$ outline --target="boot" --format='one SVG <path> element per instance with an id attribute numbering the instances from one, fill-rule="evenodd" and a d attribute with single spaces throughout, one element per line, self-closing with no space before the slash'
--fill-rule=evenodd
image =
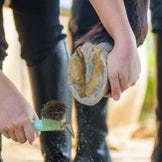
<path id="1" fill-rule="evenodd" d="M 51 100 L 55 100 L 60 101 L 67 105 L 67 109 L 66 116 L 67 122 L 70 122 L 71 118 L 71 96 L 67 83 L 67 67 L 69 58 L 69 54 L 67 51 L 66 45 L 64 40 L 61 40 L 61 41 L 57 43 L 51 54 L 48 55 L 40 64 L 33 66 L 28 67 L 28 68 L 31 84 L 33 95 L 34 105 L 38 114 L 39 118 L 40 116 L 40 112 L 42 107 L 47 101 Z M 42 150 L 43 155 L 45 159 L 45 162 L 70 162 L 71 148 L 71 137 L 69 133 L 66 129 L 62 131 L 48 132 L 42 132 L 40 138 L 40 139 Z"/>
<path id="2" fill-rule="evenodd" d="M 157 123 L 157 134 L 155 140 L 155 144 L 154 149 L 152 155 L 152 162 L 162 162 L 162 83 L 161 85 L 162 81 L 162 32 L 157 33 L 159 34 L 154 34 L 155 43 L 156 55 L 157 61 L 156 59 L 157 73 L 157 83 L 156 87 L 157 97 L 157 107 L 156 111 Z"/>
<path id="3" fill-rule="evenodd" d="M 107 128 L 106 119 L 107 121 L 107 99 L 103 98 L 99 103 L 93 106 L 86 106 L 81 104 L 76 101 L 75 102 L 77 121 L 78 125 L 77 146 L 76 156 L 74 160 L 74 162 L 111 162 L 111 159 L 109 153 L 108 147 L 105 139 L 108 133 Z"/>
<path id="4" fill-rule="evenodd" d="M 80 102 L 75 101 L 76 114 L 76 118 L 78 125 L 77 140 L 77 145 L 76 156 L 74 160 L 74 162 L 111 162 L 111 159 L 109 153 L 108 147 L 105 139 L 108 133 L 106 121 L 107 119 L 107 99 L 103 98 L 99 103 L 93 106 L 88 106 L 78 103 Z M 89 31 L 93 26 L 99 22 L 99 19 L 94 9 L 88 0 L 74 0 L 73 2 L 72 9 L 72 13 L 71 18 L 69 24 L 69 29 L 71 33 L 72 41 L 75 42 L 79 38 Z M 73 44 L 73 51 L 74 49 L 74 42 Z"/>

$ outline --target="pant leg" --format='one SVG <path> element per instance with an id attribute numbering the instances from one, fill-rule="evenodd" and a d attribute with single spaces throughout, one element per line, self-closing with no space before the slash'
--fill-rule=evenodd
<path id="1" fill-rule="evenodd" d="M 107 120 L 107 103 L 108 99 L 104 98 L 100 101 L 100 102 L 95 105 L 91 106 L 87 106 L 80 103 L 76 101 L 73 103 L 75 103 L 76 115 L 78 127 L 77 140 L 77 145 L 76 156 L 74 160 L 76 162 L 107 162 L 111 162 L 111 158 L 110 157 L 108 147 L 105 139 L 108 133 Z M 77 40 L 77 39 L 90 30 L 92 26 L 96 25 L 99 21 L 99 19 L 96 13 L 88 0 L 73 0 L 72 13 L 72 17 L 70 21 L 69 26 L 72 36 L 73 41 Z"/>
<path id="2" fill-rule="evenodd" d="M 151 16 L 152 27 L 152 31 L 155 33 L 159 33 L 157 32 L 162 31 L 162 1 L 160 0 L 150 0 L 150 4 Z"/>
<path id="3" fill-rule="evenodd" d="M 34 65 L 40 62 L 45 59 L 50 52 L 54 47 L 54 46 L 57 42 L 65 37 L 65 35 L 61 33 L 63 28 L 59 21 L 59 0 L 41 0 L 37 1 L 29 0 L 12 0 L 10 6 L 13 10 L 16 27 L 19 34 L 19 40 L 21 44 L 21 55 L 26 61 L 28 65 Z"/>
<path id="4" fill-rule="evenodd" d="M 89 1 L 90 0 L 73 0 L 72 10 L 72 14 L 69 25 L 69 28 L 72 34 L 73 41 L 74 41 L 84 34 L 88 32 L 92 26 L 98 23 L 99 21 L 99 19 L 95 11 Z"/>
<path id="5" fill-rule="evenodd" d="M 34 105 L 37 113 L 40 118 L 40 112 L 43 104 L 50 100 L 57 100 L 65 103 L 68 108 L 66 115 L 67 120 L 70 122 L 71 114 L 71 95 L 67 85 L 67 66 L 69 55 L 66 45 L 65 36 L 62 32 L 62 27 L 59 21 L 59 0 L 41 0 L 37 1 L 29 0 L 12 0 L 11 7 L 13 10 L 15 21 L 16 27 L 19 34 L 19 38 L 21 45 L 21 55 L 25 60 L 27 62 L 30 82 L 31 83 Z M 42 132 L 40 138 L 42 151 L 44 158 L 46 162 L 70 162 L 71 144 L 71 139 L 70 135 L 66 130 L 61 131 L 49 132 Z"/>
<path id="6" fill-rule="evenodd" d="M 152 30 L 153 34 L 155 51 L 156 57 L 156 64 L 157 74 L 156 85 L 156 89 L 157 95 L 156 93 L 157 99 L 156 115 L 157 123 L 156 122 L 157 129 L 155 141 L 154 148 L 152 154 L 151 161 L 154 162 L 161 162 L 162 160 L 162 88 L 161 84 L 162 78 L 162 40 L 162 1 L 160 0 L 151 0 L 150 3 L 151 14 Z"/>

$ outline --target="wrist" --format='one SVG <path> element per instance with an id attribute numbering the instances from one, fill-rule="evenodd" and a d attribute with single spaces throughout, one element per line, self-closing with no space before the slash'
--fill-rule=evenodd
<path id="1" fill-rule="evenodd" d="M 18 91 L 16 87 L 14 85 L 9 79 L 10 78 L 7 78 L 5 74 L 2 73 L 4 72 L 0 71 L 0 100 L 9 99 L 16 95 Z"/>
<path id="2" fill-rule="evenodd" d="M 135 36 L 133 32 L 124 32 L 122 33 L 121 33 L 117 36 L 114 38 L 114 41 L 115 45 L 121 46 L 125 45 L 124 46 L 136 47 L 136 40 Z"/>

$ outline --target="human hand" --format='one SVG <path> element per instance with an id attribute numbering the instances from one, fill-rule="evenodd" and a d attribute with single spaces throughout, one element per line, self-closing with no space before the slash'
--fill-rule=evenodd
<path id="1" fill-rule="evenodd" d="M 36 114 L 31 106 L 20 93 L 7 77 L 5 77 L 1 71 L 0 74 L 0 122 L 0 131 L 5 137 L 10 138 L 16 142 L 25 143 L 27 140 L 31 145 L 35 139 L 39 134 L 39 132 L 36 132 L 33 128 L 32 124 L 33 120 L 37 120 L 38 118 Z"/>
<path id="2" fill-rule="evenodd" d="M 39 135 L 37 131 L 36 133 L 32 126 L 32 122 L 33 120 L 37 120 L 38 118 L 36 114 L 28 102 L 22 97 L 13 95 L 3 100 L 3 102 L 1 99 L 0 108 L 0 130 L 3 135 L 8 138 L 10 138 L 15 141 L 17 142 L 24 143 L 27 141 L 31 144 L 32 144 L 36 137 Z"/>
<path id="3" fill-rule="evenodd" d="M 127 89 L 135 84 L 139 77 L 141 69 L 140 61 L 139 58 L 135 41 L 129 41 L 129 39 L 126 41 L 120 41 L 120 43 L 116 43 L 114 46 L 113 50 L 110 53 L 107 60 L 108 72 L 108 76 L 111 89 L 112 90 L 105 95 L 107 97 L 111 97 L 115 100 L 119 100 L 120 98 L 121 93 Z"/>

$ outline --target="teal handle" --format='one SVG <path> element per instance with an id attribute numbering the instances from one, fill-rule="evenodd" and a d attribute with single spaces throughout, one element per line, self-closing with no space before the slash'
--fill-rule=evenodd
<path id="1" fill-rule="evenodd" d="M 64 123 L 62 121 L 58 121 L 49 119 L 43 119 L 41 120 L 36 120 L 32 123 L 35 130 L 38 131 L 57 131 L 65 129 Z"/>

